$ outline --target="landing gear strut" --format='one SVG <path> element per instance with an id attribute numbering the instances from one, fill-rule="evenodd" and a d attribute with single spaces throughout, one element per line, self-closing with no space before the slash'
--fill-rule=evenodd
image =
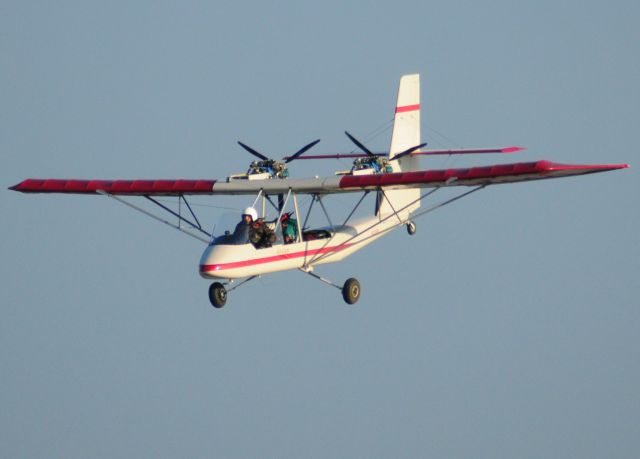
<path id="1" fill-rule="evenodd" d="M 312 272 L 312 267 L 305 268 L 300 268 L 301 271 L 319 280 L 340 290 L 341 290 L 344 301 L 349 304 L 354 304 L 360 299 L 361 289 L 358 279 L 352 278 L 347 279 L 343 286 L 338 285 L 331 281 Z"/>

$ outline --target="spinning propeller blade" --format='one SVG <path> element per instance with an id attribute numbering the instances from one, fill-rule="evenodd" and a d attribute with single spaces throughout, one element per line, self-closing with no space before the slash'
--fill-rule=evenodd
<path id="1" fill-rule="evenodd" d="M 427 145 L 427 143 L 426 142 L 419 145 L 410 148 L 394 156 L 392 159 L 395 160 L 399 159 L 410 154 L 419 149 Z"/>
<path id="2" fill-rule="evenodd" d="M 285 163 L 288 163 L 296 159 L 304 153 L 314 146 L 319 142 L 320 142 L 320 138 L 303 147 L 295 153 L 293 155 L 283 158 L 285 159 Z"/>
<path id="3" fill-rule="evenodd" d="M 375 157 L 376 155 L 372 152 L 360 142 L 350 134 L 346 131 L 345 132 L 345 133 L 354 144 L 356 145 L 369 156 L 371 157 Z"/>
<path id="4" fill-rule="evenodd" d="M 270 159 L 258 152 L 252 148 L 239 141 L 238 140 L 238 144 L 251 154 L 261 159 L 266 161 Z"/>

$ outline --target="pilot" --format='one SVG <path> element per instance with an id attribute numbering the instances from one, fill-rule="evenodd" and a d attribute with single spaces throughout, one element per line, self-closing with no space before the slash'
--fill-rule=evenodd
<path id="1" fill-rule="evenodd" d="M 234 233 L 234 238 L 240 241 L 245 241 L 248 239 L 252 223 L 257 219 L 257 211 L 253 207 L 249 207 L 245 209 L 242 215 L 241 220 L 236 226 Z"/>
<path id="2" fill-rule="evenodd" d="M 257 221 L 258 219 L 258 215 L 256 209 L 252 207 L 247 207 L 242 215 L 242 223 L 249 225 L 253 222 Z"/>

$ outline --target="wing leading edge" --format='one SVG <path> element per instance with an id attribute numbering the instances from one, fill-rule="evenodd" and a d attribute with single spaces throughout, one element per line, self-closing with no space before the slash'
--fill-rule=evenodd
<path id="1" fill-rule="evenodd" d="M 424 188 L 446 186 L 469 186 L 519 182 L 582 175 L 627 168 L 629 164 L 610 164 L 580 165 L 562 164 L 541 160 L 542 161 L 493 165 L 468 168 L 429 170 L 366 175 L 300 179 L 276 179 L 241 181 L 191 180 L 104 180 L 52 179 L 27 179 L 9 189 L 29 193 L 99 194 L 103 192 L 111 195 L 150 196 L 215 195 L 250 195 L 262 190 L 267 194 L 286 193 L 289 189 L 299 194 L 319 194 L 351 192 L 381 188 Z"/>

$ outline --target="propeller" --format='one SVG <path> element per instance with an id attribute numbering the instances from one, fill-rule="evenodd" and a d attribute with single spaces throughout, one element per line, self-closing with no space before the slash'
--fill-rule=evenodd
<path id="1" fill-rule="evenodd" d="M 285 161 L 284 160 L 285 164 L 290 162 L 296 159 L 318 143 L 321 139 L 317 139 L 301 148 L 297 152 L 290 156 L 289 155 Z M 253 155 L 264 161 L 268 161 L 271 159 L 260 153 L 251 147 L 239 141 L 238 140 L 238 144 L 248 152 Z"/>
<path id="2" fill-rule="evenodd" d="M 354 137 L 347 131 L 345 131 L 345 133 L 350 140 L 369 156 L 372 157 L 376 157 L 376 155 L 372 152 Z"/>
<path id="3" fill-rule="evenodd" d="M 270 159 L 268 158 L 247 145 L 239 141 L 238 140 L 238 144 L 251 154 L 261 159 L 266 161 Z"/>
<path id="4" fill-rule="evenodd" d="M 307 151 L 321 141 L 320 140 L 319 138 L 303 147 L 285 160 L 285 164 L 290 162 L 296 159 Z"/>
<path id="5" fill-rule="evenodd" d="M 415 151 L 427 145 L 427 143 L 426 142 L 419 145 L 410 148 L 398 154 L 393 157 L 393 160 L 397 160 L 405 156 L 409 155 Z"/>
<path id="6" fill-rule="evenodd" d="M 377 155 L 372 152 L 360 142 L 349 133 L 350 132 L 345 131 L 345 133 L 354 144 L 356 145 L 370 157 L 377 157 Z M 396 160 L 408 155 L 421 148 L 427 145 L 426 142 L 419 145 L 410 148 L 394 156 L 392 159 Z"/>

